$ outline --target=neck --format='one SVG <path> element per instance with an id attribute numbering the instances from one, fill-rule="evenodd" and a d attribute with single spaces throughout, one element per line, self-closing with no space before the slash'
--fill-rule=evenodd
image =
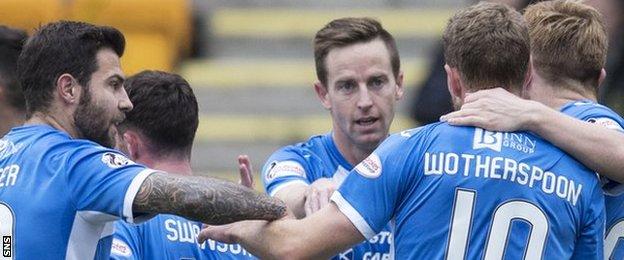
<path id="1" fill-rule="evenodd" d="M 152 158 L 140 160 L 137 160 L 137 162 L 145 165 L 153 169 L 164 171 L 168 173 L 176 174 L 181 175 L 185 175 L 189 176 L 192 175 L 192 170 L 190 160 L 180 159 L 172 159 L 168 158 L 160 159 L 154 159 Z"/>
<path id="2" fill-rule="evenodd" d="M 346 137 L 341 135 L 335 131 L 332 133 L 332 137 L 340 153 L 350 164 L 354 166 L 358 164 L 371 154 L 377 146 L 378 144 L 371 145 L 365 146 L 359 146 L 353 143 L 348 141 Z"/>
<path id="3" fill-rule="evenodd" d="M 50 126 L 56 129 L 64 132 L 68 134 L 74 138 L 80 138 L 80 134 L 74 124 L 73 117 L 73 113 L 49 113 L 37 111 L 33 113 L 31 117 L 24 124 L 45 124 Z"/>
<path id="4" fill-rule="evenodd" d="M 551 108 L 558 110 L 567 103 L 584 99 L 588 99 L 596 102 L 596 96 L 590 91 L 581 91 L 586 88 L 573 80 L 563 81 L 562 86 L 556 86 L 544 79 L 534 74 L 532 84 L 533 84 L 530 96 L 531 100 L 537 101 L 550 107 Z"/>

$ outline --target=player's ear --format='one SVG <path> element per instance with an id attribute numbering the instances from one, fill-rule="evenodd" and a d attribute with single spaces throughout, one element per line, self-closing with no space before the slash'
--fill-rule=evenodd
<path id="1" fill-rule="evenodd" d="M 447 84 L 449 92 L 454 99 L 458 98 L 463 100 L 463 96 L 459 77 L 458 72 L 456 69 L 452 68 L 447 64 L 445 64 L 444 67 L 445 70 L 447 75 Z"/>
<path id="2" fill-rule="evenodd" d="M 327 86 L 324 86 L 320 81 L 316 81 L 314 84 L 314 89 L 317 96 L 320 100 L 322 105 L 327 109 L 331 109 L 331 103 L 329 99 L 328 93 L 329 93 Z"/>
<path id="3" fill-rule="evenodd" d="M 125 147 L 125 151 L 130 158 L 130 159 L 135 160 L 139 159 L 140 155 L 141 155 L 140 150 L 141 143 L 140 139 L 136 133 L 131 130 L 127 130 L 123 135 L 124 143 Z"/>
<path id="4" fill-rule="evenodd" d="M 604 81 L 607 75 L 606 69 L 602 68 L 599 76 L 598 83 L 598 87 L 600 87 Z"/>
<path id="5" fill-rule="evenodd" d="M 403 85 L 404 79 L 404 75 L 403 71 L 399 71 L 399 72 L 396 78 L 397 92 L 396 90 L 395 98 L 396 100 L 400 100 L 402 97 L 404 93 L 404 89 Z"/>
<path id="6" fill-rule="evenodd" d="M 72 104 L 78 104 L 82 88 L 79 85 L 77 81 L 71 74 L 66 73 L 61 75 L 57 78 L 56 85 L 56 90 L 58 95 L 65 103 Z"/>
<path id="7" fill-rule="evenodd" d="M 521 97 L 527 98 L 529 97 L 530 89 L 532 86 L 533 75 L 532 68 L 532 62 L 529 62 L 527 68 L 527 70 L 525 74 L 525 79 L 522 88 Z"/>

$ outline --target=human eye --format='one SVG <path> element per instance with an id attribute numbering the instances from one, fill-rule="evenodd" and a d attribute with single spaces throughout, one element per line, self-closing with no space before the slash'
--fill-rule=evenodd
<path id="1" fill-rule="evenodd" d="M 388 80 L 387 79 L 385 76 L 377 76 L 379 77 L 374 77 L 370 80 L 368 85 L 373 89 L 380 89 L 384 87 L 382 86 L 385 86 Z"/>
<path id="2" fill-rule="evenodd" d="M 342 81 L 344 82 L 340 82 L 336 85 L 336 89 L 340 92 L 346 94 L 352 93 L 356 88 L 356 84 L 352 81 Z"/>

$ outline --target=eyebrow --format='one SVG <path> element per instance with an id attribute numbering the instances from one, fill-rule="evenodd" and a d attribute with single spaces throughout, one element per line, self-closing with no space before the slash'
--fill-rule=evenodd
<path id="1" fill-rule="evenodd" d="M 122 83 L 125 82 L 125 78 L 118 74 L 113 74 L 115 75 L 109 76 L 107 80 L 111 80 L 115 79 L 121 81 Z"/>

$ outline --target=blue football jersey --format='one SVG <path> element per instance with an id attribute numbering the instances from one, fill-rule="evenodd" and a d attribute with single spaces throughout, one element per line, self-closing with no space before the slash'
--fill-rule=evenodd
<path id="1" fill-rule="evenodd" d="M 110 247 L 111 240 L 102 240 L 104 244 L 98 244 L 102 237 L 110 236 L 113 231 L 113 221 L 121 218 L 129 222 L 137 221 L 132 212 L 132 204 L 141 184 L 146 177 L 155 171 L 134 163 L 115 150 L 108 149 L 87 140 L 73 139 L 65 133 L 46 125 L 30 125 L 14 128 L 0 140 L 0 234 L 3 238 L 3 257 L 15 259 L 101 259 L 108 256 L 95 254 L 97 248 Z"/>
<path id="2" fill-rule="evenodd" d="M 115 231 L 111 253 L 111 259 L 127 260 L 132 259 L 171 259 L 173 260 L 186 259 L 257 259 L 238 244 L 226 244 L 209 240 L 201 244 L 197 243 L 197 236 L 201 229 L 201 223 L 193 221 L 174 215 L 161 214 L 146 222 L 140 225 L 132 225 L 119 221 L 115 223 Z"/>
<path id="3" fill-rule="evenodd" d="M 278 191 L 284 187 L 297 183 L 308 185 L 320 178 L 329 178 L 335 183 L 337 187 L 343 182 L 353 167 L 341 154 L 334 143 L 331 133 L 311 137 L 309 141 L 283 147 L 271 155 L 264 166 L 262 172 L 262 177 L 266 191 L 272 196 Z M 392 256 L 393 248 L 392 249 L 393 239 L 390 229 L 390 225 L 379 230 L 375 236 L 371 236 L 368 241 L 362 243 L 334 257 L 334 259 L 387 259 Z"/>
<path id="4" fill-rule="evenodd" d="M 533 134 L 522 132 L 508 133 L 487 131 L 471 127 L 454 127 L 444 123 L 438 123 L 405 131 L 388 138 L 366 159 L 356 166 L 331 199 L 367 239 L 379 231 L 392 219 L 395 224 L 394 237 L 396 259 L 602 259 L 604 227 L 604 198 L 597 175 L 565 153 Z"/>
<path id="5" fill-rule="evenodd" d="M 605 200 L 606 212 L 606 227 L 605 250 L 605 256 L 609 259 L 624 259 L 624 194 L 622 194 L 624 186 L 614 181 L 603 178 L 603 187 L 606 192 Z M 561 112 L 581 120 L 597 124 L 618 131 L 623 132 L 624 120 L 616 113 L 607 107 L 588 100 L 580 100 L 582 101 L 570 102 L 561 108 Z"/>

